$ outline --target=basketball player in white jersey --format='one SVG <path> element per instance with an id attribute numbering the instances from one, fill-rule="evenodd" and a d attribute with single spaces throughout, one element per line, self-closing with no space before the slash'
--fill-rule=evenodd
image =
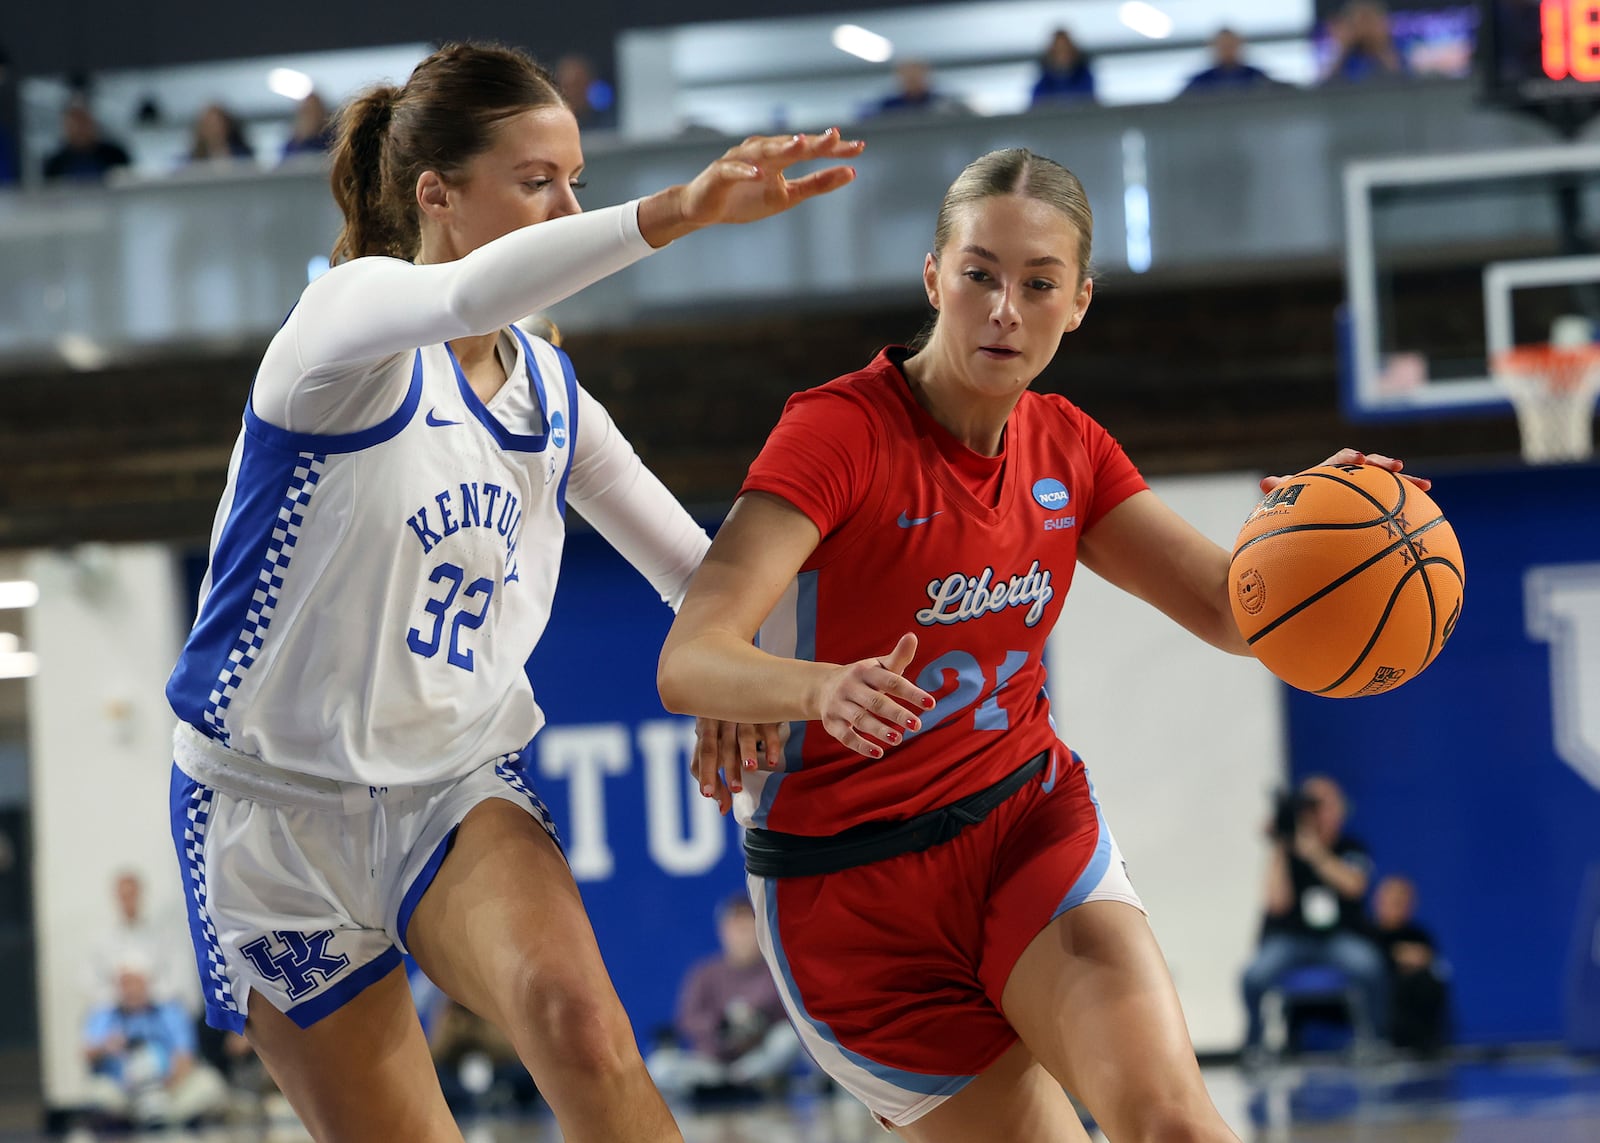
<path id="1" fill-rule="evenodd" d="M 549 617 L 569 500 L 676 606 L 708 545 L 704 533 L 641 463 L 599 404 L 579 387 L 566 354 L 513 324 L 702 225 L 755 221 L 847 184 L 854 172 L 841 165 L 787 181 L 790 165 L 860 153 L 836 134 L 746 140 L 689 182 L 625 205 L 582 215 L 574 194 L 584 167 L 577 125 L 548 76 L 519 51 L 453 44 L 421 62 L 403 88 L 378 87 L 343 114 L 332 177 L 345 222 L 330 272 L 309 286 L 263 356 L 217 515 L 198 618 L 167 688 L 177 716 L 171 814 L 210 1023 L 245 1033 L 317 1140 L 461 1140 L 442 1097 L 399 962 L 405 948 L 447 993 L 506 1031 L 571 1141 L 677 1140 L 681 1136 L 646 1073 L 543 806 L 527 782 L 527 744 L 544 720 L 522 670 Z"/>

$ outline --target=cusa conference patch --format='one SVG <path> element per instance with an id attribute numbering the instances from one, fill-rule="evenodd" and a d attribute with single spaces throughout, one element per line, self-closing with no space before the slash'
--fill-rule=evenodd
<path id="1" fill-rule="evenodd" d="M 1053 478 L 1044 478 L 1035 482 L 1032 488 L 1032 494 L 1037 503 L 1050 512 L 1064 510 L 1070 502 L 1070 493 L 1063 483 Z"/>

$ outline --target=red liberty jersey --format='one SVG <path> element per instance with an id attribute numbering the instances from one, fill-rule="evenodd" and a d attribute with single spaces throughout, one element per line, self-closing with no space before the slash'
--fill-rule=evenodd
<path id="1" fill-rule="evenodd" d="M 905 675 L 938 701 L 922 718 L 922 730 L 874 761 L 846 749 L 816 722 L 792 723 L 784 773 L 747 776 L 735 809 L 742 824 L 799 834 L 830 835 L 865 821 L 907 819 L 989 786 L 1056 741 L 1045 688 L 1044 648 L 1073 577 L 1081 533 L 1146 484 L 1114 438 L 1062 397 L 1026 392 L 1008 418 L 999 457 L 985 457 L 964 446 L 917 403 L 899 366 L 910 351 L 891 346 L 866 368 L 792 397 L 741 490 L 776 494 L 814 521 L 823 538 L 760 631 L 760 646 L 776 655 L 841 664 L 888 653 L 906 630 L 917 634 L 918 650 Z"/>

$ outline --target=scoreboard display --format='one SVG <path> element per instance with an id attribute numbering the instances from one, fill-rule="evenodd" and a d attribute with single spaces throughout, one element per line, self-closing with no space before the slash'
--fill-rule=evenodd
<path id="1" fill-rule="evenodd" d="M 1600 100 L 1600 0 L 1485 0 L 1479 26 L 1481 66 L 1489 95 L 1501 101 L 1525 105 Z"/>

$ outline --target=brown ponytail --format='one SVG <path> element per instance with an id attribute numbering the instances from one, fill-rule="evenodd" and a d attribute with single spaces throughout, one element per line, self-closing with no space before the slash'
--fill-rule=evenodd
<path id="1" fill-rule="evenodd" d="M 528 110 L 564 104 L 553 78 L 522 50 L 489 44 L 447 44 L 419 63 L 403 87 L 384 85 L 369 89 L 339 113 L 331 176 L 334 198 L 345 219 L 331 256 L 333 264 L 370 254 L 413 259 L 420 241 L 414 189 L 421 174 L 430 169 L 448 179 L 493 144 L 493 129 L 504 120 Z"/>
<path id="2" fill-rule="evenodd" d="M 330 257 L 334 264 L 365 255 L 406 256 L 384 201 L 383 152 L 394 105 L 402 90 L 389 84 L 372 88 L 348 103 L 338 115 L 331 178 L 333 194 L 345 220 Z"/>

